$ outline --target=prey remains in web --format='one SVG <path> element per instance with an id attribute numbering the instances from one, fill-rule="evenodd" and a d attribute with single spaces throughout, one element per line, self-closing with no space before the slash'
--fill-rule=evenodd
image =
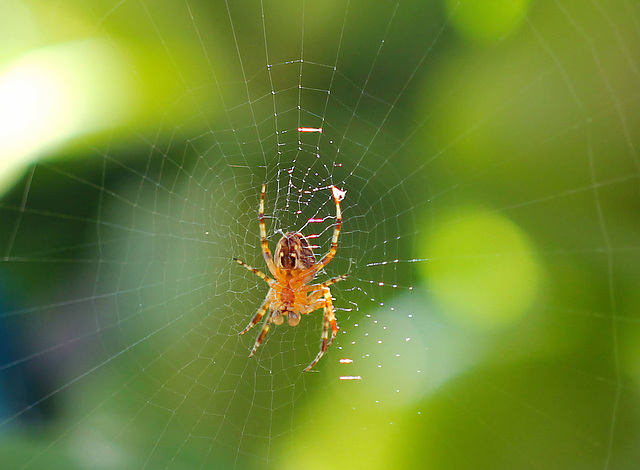
<path id="1" fill-rule="evenodd" d="M 270 287 L 264 302 L 246 328 L 238 334 L 244 334 L 260 321 L 266 315 L 263 327 L 250 354 L 251 358 L 266 336 L 272 323 L 279 325 L 283 323 L 285 316 L 290 327 L 298 325 L 302 316 L 323 308 L 324 317 L 321 348 L 315 359 L 303 371 L 308 371 L 318 362 L 335 339 L 338 330 L 331 292 L 329 286 L 347 278 L 346 274 L 328 280 L 318 284 L 308 284 L 315 278 L 316 274 L 332 260 L 336 254 L 342 221 L 340 202 L 345 197 L 345 192 L 331 185 L 332 195 L 336 205 L 336 221 L 329 252 L 318 262 L 305 236 L 299 232 L 288 232 L 279 240 L 273 257 L 267 241 L 264 208 L 266 185 L 262 184 L 259 213 L 259 221 L 262 251 L 272 278 L 235 257 L 234 260 L 264 280 Z"/>

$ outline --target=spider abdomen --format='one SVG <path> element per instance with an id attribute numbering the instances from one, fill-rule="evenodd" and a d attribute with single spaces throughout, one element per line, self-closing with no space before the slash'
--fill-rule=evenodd
<path id="1" fill-rule="evenodd" d="M 281 269 L 292 270 L 301 270 L 309 268 L 316 262 L 315 256 L 309 244 L 304 236 L 298 232 L 286 232 L 278 243 L 275 251 L 274 262 L 277 267 Z"/>

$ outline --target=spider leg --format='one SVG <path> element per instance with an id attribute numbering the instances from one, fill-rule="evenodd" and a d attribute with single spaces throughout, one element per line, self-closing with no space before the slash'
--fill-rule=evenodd
<path id="1" fill-rule="evenodd" d="M 310 313 L 316 310 L 324 307 L 326 302 L 325 299 L 322 299 L 325 293 L 325 288 L 320 288 L 314 292 L 307 298 L 308 307 L 305 309 L 305 313 Z"/>
<path id="2" fill-rule="evenodd" d="M 308 273 L 316 273 L 325 267 L 334 257 L 337 251 L 339 235 L 340 235 L 342 220 L 342 214 L 339 196 L 341 192 L 337 187 L 331 186 L 333 196 L 336 206 L 336 222 L 329 251 L 320 262 L 315 264 L 302 273 L 301 277 Z"/>
<path id="3" fill-rule="evenodd" d="M 233 256 L 233 260 L 237 262 L 239 264 L 255 274 L 261 278 L 266 282 L 270 284 L 271 284 L 272 279 L 267 276 L 263 273 L 257 269 L 247 264 L 241 260 L 234 257 Z"/>
<path id="4" fill-rule="evenodd" d="M 266 226 L 264 214 L 266 184 L 263 184 L 261 190 L 261 198 L 259 210 L 259 223 L 261 239 L 261 248 L 266 262 L 270 272 L 275 276 L 276 274 L 276 269 L 270 249 L 268 244 L 267 237 Z"/>
<path id="5" fill-rule="evenodd" d="M 345 274 L 328 280 L 320 284 L 308 285 L 309 288 L 314 288 L 311 290 L 315 290 L 317 288 L 327 287 L 332 285 L 347 278 L 348 276 L 349 275 Z"/>
<path id="6" fill-rule="evenodd" d="M 248 324 L 246 328 L 239 333 L 239 335 L 243 335 L 245 333 L 258 323 L 262 318 L 269 308 L 271 301 L 268 295 L 267 298 L 263 304 L 258 310 L 256 314 L 249 324 Z"/>
<path id="7" fill-rule="evenodd" d="M 347 278 L 347 275 L 342 275 L 331 279 L 320 284 L 311 285 L 307 286 L 314 292 L 308 296 L 307 301 L 309 306 L 305 309 L 305 313 L 310 313 L 320 308 L 324 307 L 326 302 L 325 299 L 321 299 L 321 297 L 325 296 L 326 291 L 330 291 L 327 287 Z"/>
<path id="8" fill-rule="evenodd" d="M 304 369 L 305 372 L 310 370 L 321 358 L 324 354 L 329 346 L 333 343 L 338 331 L 338 328 L 332 303 L 331 294 L 328 288 L 323 292 L 324 298 L 324 318 L 322 334 L 322 341 L 321 350 L 311 364 Z M 329 342 L 329 332 L 330 328 L 332 332 L 331 340 Z"/>
<path id="9" fill-rule="evenodd" d="M 267 316 L 264 323 L 262 330 L 257 338 L 253 348 L 249 356 L 249 358 L 253 356 L 260 345 L 263 341 L 270 328 L 272 321 L 272 316 L 273 312 L 270 312 Z"/>

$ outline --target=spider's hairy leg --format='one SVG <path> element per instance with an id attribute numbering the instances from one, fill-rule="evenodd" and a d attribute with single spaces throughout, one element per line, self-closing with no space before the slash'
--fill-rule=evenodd
<path id="1" fill-rule="evenodd" d="M 270 328 L 272 321 L 272 311 L 267 316 L 264 323 L 263 327 L 259 335 L 249 356 L 249 358 L 253 356 L 260 345 L 263 341 Z"/>
<path id="2" fill-rule="evenodd" d="M 338 332 L 338 328 L 335 316 L 334 309 L 332 302 L 331 294 L 328 288 L 323 291 L 324 297 L 324 318 L 322 336 L 322 341 L 321 350 L 311 364 L 304 369 L 304 372 L 309 371 L 322 357 L 328 348 L 333 342 Z M 329 342 L 329 332 L 330 328 L 332 332 L 331 340 Z"/>
<path id="3" fill-rule="evenodd" d="M 241 260 L 234 257 L 233 258 L 234 262 L 235 261 L 239 264 L 255 274 L 264 280 L 265 282 L 269 283 L 273 280 L 267 276 L 263 273 L 257 269 L 247 264 Z"/>
<path id="4" fill-rule="evenodd" d="M 336 206 L 336 222 L 329 252 L 321 260 L 306 271 L 316 273 L 326 266 L 334 257 L 337 252 L 338 241 L 341 230 L 342 220 L 342 214 L 340 201 L 344 196 L 345 192 L 340 190 L 336 186 L 331 186 L 333 196 Z"/>
<path id="5" fill-rule="evenodd" d="M 265 200 L 266 184 L 263 184 L 261 190 L 261 198 L 259 210 L 259 222 L 261 241 L 261 247 L 265 260 L 270 271 L 275 277 L 276 274 L 275 267 L 270 249 L 268 245 L 266 227 L 264 212 Z"/>
<path id="6" fill-rule="evenodd" d="M 242 335 L 248 331 L 260 321 L 269 308 L 271 301 L 268 296 L 263 304 L 258 310 L 256 314 L 249 324 L 238 334 Z"/>
<path id="7" fill-rule="evenodd" d="M 332 285 L 347 278 L 348 276 L 349 275 L 345 274 L 328 280 L 322 283 L 313 285 L 309 285 L 308 287 L 313 289 L 331 286 Z"/>
<path id="8" fill-rule="evenodd" d="M 308 286 L 313 293 L 307 298 L 308 306 L 307 310 L 306 308 L 306 313 L 310 313 L 320 308 L 324 307 L 326 303 L 326 299 L 321 299 L 326 293 L 328 291 L 331 297 L 330 291 L 327 287 L 347 278 L 346 274 L 331 279 L 320 284 L 310 285 Z"/>

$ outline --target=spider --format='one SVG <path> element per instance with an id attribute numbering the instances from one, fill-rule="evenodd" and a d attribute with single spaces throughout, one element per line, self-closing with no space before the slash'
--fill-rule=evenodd
<path id="1" fill-rule="evenodd" d="M 261 239 L 261 249 L 272 278 L 234 257 L 235 261 L 267 282 L 270 288 L 262 305 L 246 328 L 238 334 L 242 335 L 254 326 L 267 314 L 261 331 L 249 356 L 253 356 L 268 332 L 272 323 L 279 325 L 283 323 L 285 316 L 290 327 L 299 324 L 301 316 L 322 308 L 324 313 L 321 350 L 311 364 L 304 369 L 305 373 L 318 362 L 335 339 L 338 329 L 329 286 L 345 279 L 347 275 L 335 277 L 319 284 L 309 284 L 320 270 L 324 268 L 336 255 L 342 220 L 340 201 L 346 193 L 331 185 L 333 198 L 336 205 L 336 222 L 329 251 L 318 263 L 306 238 L 299 232 L 286 232 L 276 246 L 273 258 L 267 240 L 264 207 L 266 185 L 262 184 L 259 212 L 259 223 Z M 331 339 L 329 340 L 329 329 L 331 329 Z"/>

